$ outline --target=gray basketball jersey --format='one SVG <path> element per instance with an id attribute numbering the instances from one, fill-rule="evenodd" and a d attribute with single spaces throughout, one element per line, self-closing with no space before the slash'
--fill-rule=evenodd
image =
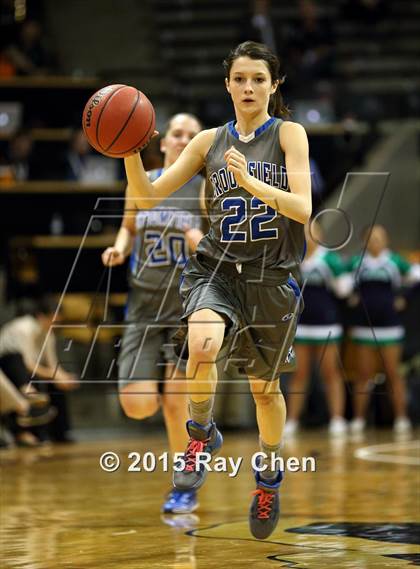
<path id="1" fill-rule="evenodd" d="M 151 290 L 161 290 L 163 294 L 167 288 L 178 288 L 180 272 L 184 267 L 190 254 L 185 237 L 185 227 L 201 228 L 200 189 L 202 182 L 201 176 L 197 175 L 152 210 L 139 210 L 136 215 L 136 237 L 130 260 L 130 271 L 131 281 L 135 286 Z M 149 177 L 152 182 L 162 174 L 162 169 L 149 171 Z"/>
<path id="2" fill-rule="evenodd" d="M 210 257 L 234 263 L 248 263 L 261 265 L 268 269 L 283 268 L 293 271 L 301 261 L 304 254 L 304 234 L 303 225 L 280 214 L 237 184 L 232 173 L 228 172 L 224 155 L 232 145 L 243 154 L 247 161 L 249 173 L 264 182 L 282 191 L 289 191 L 285 160 L 279 141 L 279 129 L 282 121 L 273 117 L 246 138 L 236 131 L 233 121 L 217 129 L 216 136 L 206 158 L 207 181 L 206 196 L 211 226 L 209 232 L 200 242 L 197 251 Z"/>

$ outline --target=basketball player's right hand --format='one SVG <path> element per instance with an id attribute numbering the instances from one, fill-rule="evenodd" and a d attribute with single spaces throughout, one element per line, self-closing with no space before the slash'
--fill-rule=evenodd
<path id="1" fill-rule="evenodd" d="M 105 266 L 110 267 L 120 265 L 124 263 L 125 257 L 122 252 L 115 247 L 108 247 L 102 254 L 102 261 Z"/>

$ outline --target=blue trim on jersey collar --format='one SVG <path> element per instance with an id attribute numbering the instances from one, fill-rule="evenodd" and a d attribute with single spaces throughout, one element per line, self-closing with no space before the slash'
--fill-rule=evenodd
<path id="1" fill-rule="evenodd" d="M 235 128 L 235 121 L 234 120 L 228 123 L 228 129 L 231 135 L 237 139 L 243 142 L 249 142 L 254 139 L 261 134 L 271 126 L 276 119 L 274 117 L 270 117 L 264 124 L 259 127 L 252 133 L 246 136 L 241 135 Z"/>

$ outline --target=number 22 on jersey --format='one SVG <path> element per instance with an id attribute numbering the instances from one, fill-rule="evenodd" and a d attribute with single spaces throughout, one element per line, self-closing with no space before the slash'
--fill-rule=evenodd
<path id="1" fill-rule="evenodd" d="M 247 219 L 247 200 L 243 197 L 228 197 L 223 200 L 221 204 L 222 211 L 229 213 L 223 217 L 220 223 L 221 237 L 221 242 L 229 242 L 233 241 L 246 243 L 248 234 L 249 234 L 252 241 L 274 239 L 278 239 L 278 228 L 268 228 L 263 227 L 270 222 L 277 216 L 277 212 L 258 198 L 254 196 L 251 200 L 251 210 L 255 210 L 256 213 Z M 246 224 L 249 224 L 249 231 L 239 229 L 237 226 L 242 226 L 246 229 Z"/>

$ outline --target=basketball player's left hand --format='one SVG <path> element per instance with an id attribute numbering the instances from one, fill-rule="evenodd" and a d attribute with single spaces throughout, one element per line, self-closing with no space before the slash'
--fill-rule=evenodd
<path id="1" fill-rule="evenodd" d="M 228 149 L 224 156 L 227 164 L 227 170 L 233 173 L 236 181 L 239 186 L 245 187 L 246 182 L 249 177 L 245 156 L 232 146 L 230 149 Z"/>

